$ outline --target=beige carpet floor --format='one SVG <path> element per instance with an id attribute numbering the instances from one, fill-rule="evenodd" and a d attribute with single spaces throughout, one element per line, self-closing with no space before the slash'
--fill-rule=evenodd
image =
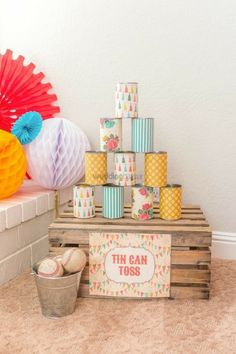
<path id="1" fill-rule="evenodd" d="M 174 300 L 162 299 L 149 301 L 131 300 L 91 299 L 78 299 L 76 311 L 73 315 L 57 320 L 48 320 L 41 315 L 35 286 L 33 280 L 29 274 L 25 273 L 0 288 L 0 354 L 24 353 L 35 354 L 49 353 L 55 354 L 59 353 L 106 354 L 138 353 L 143 354 L 155 353 L 170 354 L 180 353 L 187 354 L 196 353 L 211 354 L 215 353 L 224 354 L 236 353 L 236 261 L 212 260 L 212 291 L 210 300 Z"/>

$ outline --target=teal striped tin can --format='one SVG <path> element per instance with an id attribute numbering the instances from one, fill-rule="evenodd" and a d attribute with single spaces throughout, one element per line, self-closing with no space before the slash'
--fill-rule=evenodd
<path id="1" fill-rule="evenodd" d="M 154 119 L 152 118 L 134 118 L 136 119 L 132 119 L 132 151 L 137 152 L 145 153 L 154 151 L 153 150 L 154 132 Z"/>
<path id="2" fill-rule="evenodd" d="M 120 186 L 117 186 L 113 184 L 107 184 L 103 186 L 102 198 L 103 196 L 103 217 L 107 218 L 112 219 L 122 218 L 124 214 L 124 187 Z"/>

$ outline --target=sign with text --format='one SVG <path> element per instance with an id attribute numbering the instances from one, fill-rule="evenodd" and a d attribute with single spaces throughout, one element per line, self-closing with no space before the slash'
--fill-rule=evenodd
<path id="1" fill-rule="evenodd" d="M 96 295 L 124 297 L 170 297 L 170 263 L 171 241 L 171 235 L 167 234 L 142 234 L 120 233 L 90 233 L 89 240 L 90 244 L 89 251 L 89 281 L 90 295 Z"/>

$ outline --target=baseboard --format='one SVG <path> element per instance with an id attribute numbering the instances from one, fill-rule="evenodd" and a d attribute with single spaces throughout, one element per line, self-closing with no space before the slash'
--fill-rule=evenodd
<path id="1" fill-rule="evenodd" d="M 236 261 L 236 233 L 223 232 L 213 231 L 212 246 L 212 256 L 214 257 L 226 259 L 235 259 Z"/>

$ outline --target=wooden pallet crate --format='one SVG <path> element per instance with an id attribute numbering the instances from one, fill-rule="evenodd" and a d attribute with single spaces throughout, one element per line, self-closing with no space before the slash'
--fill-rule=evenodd
<path id="1" fill-rule="evenodd" d="M 67 209 L 49 226 L 49 233 L 50 250 L 51 254 L 57 255 L 62 254 L 67 247 L 77 246 L 84 249 L 88 257 L 89 243 L 89 232 L 115 232 L 144 233 L 166 233 L 172 235 L 171 258 L 171 298 L 176 299 L 185 298 L 208 299 L 210 290 L 210 276 L 211 252 L 210 248 L 212 240 L 212 231 L 208 224 L 200 207 L 196 205 L 187 205 L 182 207 L 182 217 L 180 220 L 172 221 L 163 220 L 159 218 L 159 209 L 158 205 L 154 205 L 154 219 L 147 221 L 135 220 L 131 219 L 131 208 L 128 204 L 125 207 L 124 219 L 104 219 L 102 216 L 102 206 L 96 206 L 96 217 L 88 219 L 78 219 L 73 217 L 72 208 L 70 204 Z M 88 261 L 82 276 L 80 290 L 80 296 L 89 297 L 89 269 Z"/>

